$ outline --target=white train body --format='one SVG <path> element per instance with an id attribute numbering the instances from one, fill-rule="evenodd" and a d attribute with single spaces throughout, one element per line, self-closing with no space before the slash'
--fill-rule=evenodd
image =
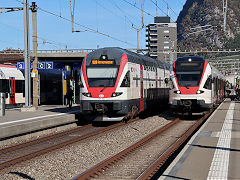
<path id="1" fill-rule="evenodd" d="M 21 104 L 25 102 L 25 98 L 23 93 L 24 89 L 24 77 L 22 72 L 15 67 L 17 66 L 11 65 L 5 65 L 1 64 L 0 67 L 0 92 L 2 92 L 6 94 L 5 104 Z"/>
<path id="2" fill-rule="evenodd" d="M 181 57 L 176 60 L 173 64 L 171 70 L 171 78 L 174 88 L 170 90 L 169 102 L 174 111 L 182 113 L 189 112 L 200 112 L 206 109 L 212 108 L 216 104 L 223 100 L 225 91 L 225 78 L 217 69 L 212 66 L 205 60 L 201 57 L 195 56 L 189 56 L 185 57 Z"/>
<path id="3" fill-rule="evenodd" d="M 139 55 L 129 51 L 118 48 L 102 48 L 88 54 L 85 58 L 82 65 L 81 76 L 82 86 L 80 89 L 80 99 L 81 109 L 83 113 L 90 112 L 97 112 L 115 115 L 125 115 L 129 113 L 135 113 L 132 111 L 140 112 L 150 108 L 158 108 L 157 105 L 167 105 L 169 96 L 169 84 L 163 81 L 170 76 L 170 65 L 166 63 L 154 60 L 148 57 Z"/>

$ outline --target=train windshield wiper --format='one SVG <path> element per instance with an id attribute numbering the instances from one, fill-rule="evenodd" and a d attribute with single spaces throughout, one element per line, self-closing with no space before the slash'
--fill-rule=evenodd
<path id="1" fill-rule="evenodd" d="M 104 86 L 102 87 L 104 88 L 99 91 L 102 92 L 105 90 L 106 86 Z"/>

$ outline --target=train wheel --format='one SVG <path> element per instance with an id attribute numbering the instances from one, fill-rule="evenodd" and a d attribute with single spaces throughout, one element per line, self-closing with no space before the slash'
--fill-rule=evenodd
<path id="1" fill-rule="evenodd" d="M 134 118 L 139 112 L 137 106 L 132 106 L 131 110 L 124 118 L 123 120 L 126 124 L 128 120 Z"/>
<path id="2" fill-rule="evenodd" d="M 132 106 L 131 112 L 132 114 L 132 118 L 136 116 L 139 112 L 137 106 Z"/>

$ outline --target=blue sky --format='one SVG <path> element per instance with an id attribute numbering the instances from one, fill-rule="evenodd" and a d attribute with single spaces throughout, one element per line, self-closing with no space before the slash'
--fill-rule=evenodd
<path id="1" fill-rule="evenodd" d="M 37 17 L 38 19 L 38 50 L 51 49 L 94 49 L 98 47 L 108 47 L 110 46 L 126 48 L 136 48 L 137 44 L 137 32 L 132 27 L 132 23 L 137 28 L 141 27 L 141 13 L 139 9 L 140 7 L 140 0 L 75 0 L 75 21 L 74 30 L 85 31 L 83 32 L 72 33 L 72 26 L 70 21 L 70 5 L 69 0 L 35 0 L 39 8 Z M 24 49 L 23 11 L 15 11 L 17 12 L 0 13 L 0 50 L 8 48 L 20 49 Z M 169 5 L 169 16 L 171 17 L 171 21 L 176 21 L 178 15 L 186 1 L 187 0 L 157 0 L 157 4 L 159 8 L 155 7 L 156 0 L 145 0 L 144 7 L 144 24 L 146 25 L 153 22 L 156 15 L 156 8 L 159 16 L 165 16 L 167 12 L 167 8 L 166 1 Z M 0 7 L 22 7 L 22 0 L 0 0 Z M 145 35 L 146 33 L 144 28 L 140 33 L 140 48 L 146 48 Z M 31 32 L 31 12 L 30 14 L 30 34 Z M 107 35 L 105 36 L 98 33 L 103 33 Z M 95 33 L 88 31 L 92 29 Z M 33 0 L 29 0 L 30 5 Z"/>

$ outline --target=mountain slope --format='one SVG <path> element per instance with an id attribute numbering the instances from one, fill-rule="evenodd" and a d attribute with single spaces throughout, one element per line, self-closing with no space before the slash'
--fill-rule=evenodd
<path id="1" fill-rule="evenodd" d="M 228 0 L 227 22 L 226 27 L 226 32 L 223 31 L 224 24 L 223 11 L 223 4 L 222 0 L 187 0 L 184 6 L 182 11 L 181 11 L 177 20 L 178 26 L 178 41 L 180 49 L 184 50 L 191 49 L 208 48 L 206 49 L 227 48 L 240 48 L 240 0 Z"/>

